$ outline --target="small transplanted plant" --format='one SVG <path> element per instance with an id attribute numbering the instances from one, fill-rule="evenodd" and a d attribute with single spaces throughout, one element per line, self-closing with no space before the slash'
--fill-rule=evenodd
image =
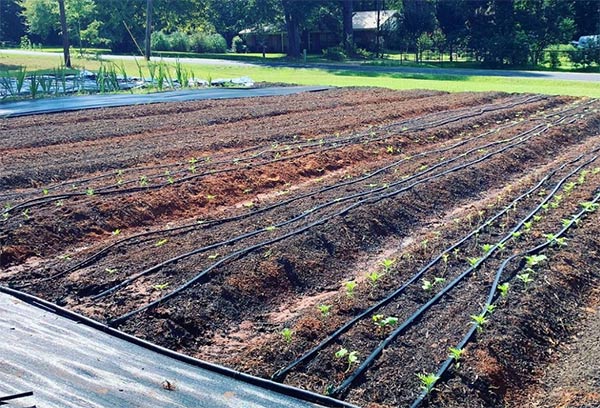
<path id="1" fill-rule="evenodd" d="M 348 364 L 347 368 L 345 371 L 345 373 L 349 372 L 353 364 L 357 364 L 359 362 L 358 355 L 359 355 L 357 351 L 348 351 L 348 349 L 344 348 L 340 348 L 335 354 L 335 358 L 339 359 L 343 359 L 345 358 Z"/>
<path id="2" fill-rule="evenodd" d="M 368 279 L 369 283 L 372 287 L 376 287 L 378 282 L 382 275 L 376 271 L 374 271 L 366 275 L 367 279 Z"/>
<path id="3" fill-rule="evenodd" d="M 393 265 L 395 264 L 396 260 L 394 259 L 385 259 L 381 261 L 381 264 L 383 268 L 383 273 L 388 273 L 390 272 Z"/>
<path id="4" fill-rule="evenodd" d="M 465 352 L 465 351 L 466 350 L 453 347 L 449 347 L 449 356 L 454 360 L 456 369 L 457 368 L 459 368 L 460 364 L 460 360 Z"/>
<path id="5" fill-rule="evenodd" d="M 488 319 L 486 319 L 484 314 L 479 314 L 481 315 L 471 315 L 472 324 L 476 326 L 477 332 L 482 332 L 483 330 L 483 326 L 488 323 Z"/>
<path id="6" fill-rule="evenodd" d="M 153 285 L 153 288 L 156 290 L 161 291 L 167 289 L 169 287 L 169 283 L 163 283 L 161 284 L 157 284 Z"/>
<path id="7" fill-rule="evenodd" d="M 396 317 L 390 316 L 386 317 L 382 314 L 377 314 L 372 316 L 372 320 L 374 324 L 381 328 L 383 328 L 393 326 L 397 324 L 398 322 L 398 318 Z"/>
<path id="8" fill-rule="evenodd" d="M 330 314 L 331 308 L 332 306 L 330 305 L 322 304 L 317 307 L 320 312 L 322 317 L 326 317 Z"/>
<path id="9" fill-rule="evenodd" d="M 292 342 L 293 335 L 293 331 L 289 328 L 284 328 L 281 332 L 281 334 L 285 342 L 289 344 Z"/>
<path id="10" fill-rule="evenodd" d="M 428 394 L 432 391 L 435 384 L 439 379 L 440 377 L 438 376 L 434 373 L 418 373 L 417 376 L 421 382 L 420 387 L 426 394 Z"/>
<path id="11" fill-rule="evenodd" d="M 504 283 L 497 286 L 497 288 L 500 293 L 501 297 L 505 298 L 508 294 L 509 288 L 510 286 L 508 282 L 504 282 Z"/>
<path id="12" fill-rule="evenodd" d="M 351 297 L 350 298 L 354 297 L 355 293 L 355 290 L 357 286 L 357 282 L 355 281 L 348 281 L 343 284 L 347 297 Z"/>

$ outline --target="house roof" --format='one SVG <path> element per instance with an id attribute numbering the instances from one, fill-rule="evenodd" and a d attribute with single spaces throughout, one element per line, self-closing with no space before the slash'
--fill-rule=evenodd
<path id="1" fill-rule="evenodd" d="M 353 30 L 377 30 L 377 11 L 362 11 L 360 12 L 355 12 L 353 15 Z M 380 10 L 380 26 L 382 26 L 392 17 L 399 12 L 396 10 Z"/>

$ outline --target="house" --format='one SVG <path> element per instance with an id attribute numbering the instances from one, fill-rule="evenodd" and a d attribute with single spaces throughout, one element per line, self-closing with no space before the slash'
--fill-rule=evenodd
<path id="1" fill-rule="evenodd" d="M 264 47 L 265 52 L 278 53 L 283 53 L 287 52 L 287 33 L 284 27 L 273 26 L 269 25 L 256 29 L 246 29 L 239 32 L 239 34 L 245 41 L 248 51 L 255 52 L 262 52 Z M 375 47 L 377 35 L 377 11 L 362 11 L 353 13 L 353 22 L 354 40 L 356 45 L 361 48 L 374 49 Z M 324 30 L 305 30 L 301 36 L 301 49 L 305 49 L 310 53 L 320 53 L 323 49 L 339 45 L 342 41 L 341 33 Z M 380 13 L 380 30 L 382 31 L 390 27 L 394 20 L 399 14 L 396 10 L 382 10 Z"/>

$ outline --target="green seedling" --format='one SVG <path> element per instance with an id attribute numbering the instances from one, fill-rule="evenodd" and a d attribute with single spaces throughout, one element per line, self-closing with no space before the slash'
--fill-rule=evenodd
<path id="1" fill-rule="evenodd" d="M 510 286 L 508 282 L 505 282 L 505 283 L 498 285 L 497 288 L 500 293 L 501 297 L 503 297 L 503 298 L 507 296 L 509 290 L 509 286 Z"/>
<path id="2" fill-rule="evenodd" d="M 573 191 L 576 186 L 576 183 L 574 182 L 569 182 L 568 184 L 567 182 L 563 188 L 563 190 L 567 195 L 569 194 Z"/>
<path id="3" fill-rule="evenodd" d="M 49 190 L 47 189 L 43 189 L 42 192 L 43 195 L 45 196 L 49 194 Z"/>
<path id="4" fill-rule="evenodd" d="M 105 268 L 105 272 L 109 274 L 110 275 L 117 273 L 119 271 L 115 268 Z"/>
<path id="5" fill-rule="evenodd" d="M 474 324 L 478 332 L 482 332 L 483 330 L 483 326 L 488 323 L 488 319 L 485 318 L 485 315 L 481 314 L 482 315 L 471 315 L 472 324 Z"/>
<path id="6" fill-rule="evenodd" d="M 253 202 L 247 202 L 243 203 L 243 206 L 247 208 L 251 208 L 255 205 L 254 204 Z"/>
<path id="7" fill-rule="evenodd" d="M 194 165 L 190 165 L 188 168 L 189 171 L 193 174 L 197 173 L 196 172 L 196 166 Z"/>
<path id="8" fill-rule="evenodd" d="M 539 222 L 542 218 L 542 216 L 538 215 L 534 215 L 533 217 L 533 221 L 535 222 Z"/>
<path id="9" fill-rule="evenodd" d="M 189 163 L 192 165 L 193 165 L 198 162 L 198 159 L 194 157 L 193 157 L 189 159 L 188 162 Z"/>
<path id="10" fill-rule="evenodd" d="M 577 183 L 580 185 L 584 184 L 586 180 L 586 177 L 589 172 L 588 170 L 582 170 L 578 178 Z"/>
<path id="11" fill-rule="evenodd" d="M 382 275 L 375 271 L 374 271 L 366 275 L 371 286 L 375 287 L 376 286 L 378 281 L 381 277 Z"/>
<path id="12" fill-rule="evenodd" d="M 141 187 L 144 187 L 148 185 L 148 180 L 146 176 L 140 176 L 140 178 L 139 183 Z"/>
<path id="13" fill-rule="evenodd" d="M 582 207 L 585 212 L 593 212 L 597 210 L 599 208 L 600 204 L 592 202 L 581 202 L 579 205 Z"/>
<path id="14" fill-rule="evenodd" d="M 446 252 L 442 254 L 442 260 L 446 266 L 447 266 L 449 258 L 449 254 Z"/>
<path id="15" fill-rule="evenodd" d="M 10 217 L 10 214 L 7 212 L 3 213 L 2 216 L 3 220 L 7 221 L 6 220 Z"/>
<path id="16" fill-rule="evenodd" d="M 358 356 L 358 352 L 356 351 L 351 351 L 349 352 L 346 348 L 342 348 L 335 353 L 335 357 L 338 359 L 346 358 L 348 365 L 347 370 L 346 368 L 345 373 L 349 372 L 353 364 L 355 364 L 359 362 Z"/>
<path id="17" fill-rule="evenodd" d="M 221 255 L 217 253 L 214 254 L 212 254 L 208 256 L 208 259 L 212 260 L 216 259 Z"/>
<path id="18" fill-rule="evenodd" d="M 86 195 L 88 196 L 92 196 L 96 193 L 95 192 L 93 188 L 87 188 L 86 191 Z"/>
<path id="19" fill-rule="evenodd" d="M 526 286 L 530 283 L 533 282 L 533 278 L 531 278 L 530 273 L 526 272 L 525 272 L 521 274 L 517 274 L 517 278 L 523 282 Z"/>
<path id="20" fill-rule="evenodd" d="M 526 263 L 528 267 L 532 267 L 537 265 L 546 260 L 548 258 L 544 255 L 535 255 L 525 256 Z"/>
<path id="21" fill-rule="evenodd" d="M 520 231 L 514 231 L 516 232 L 512 232 L 511 236 L 516 239 L 520 238 L 522 234 L 522 232 Z"/>
<path id="22" fill-rule="evenodd" d="M 289 328 L 285 328 L 281 331 L 281 335 L 282 335 L 285 342 L 289 344 L 292 342 L 293 333 L 291 329 Z"/>
<path id="23" fill-rule="evenodd" d="M 422 289 L 426 291 L 429 291 L 434 288 L 432 287 L 434 286 L 432 282 L 424 279 L 423 281 L 422 288 Z"/>
<path id="24" fill-rule="evenodd" d="M 206 197 L 206 199 L 210 201 L 210 200 L 214 200 L 216 197 L 215 195 L 207 194 Z"/>
<path id="25" fill-rule="evenodd" d="M 471 267 L 475 268 L 481 259 L 482 258 L 474 257 L 467 258 L 467 259 Z"/>
<path id="26" fill-rule="evenodd" d="M 486 253 L 490 252 L 494 247 L 494 245 L 492 244 L 483 244 L 482 247 L 483 251 Z"/>
<path id="27" fill-rule="evenodd" d="M 523 222 L 524 231 L 526 232 L 530 232 L 533 224 L 533 221 Z"/>
<path id="28" fill-rule="evenodd" d="M 65 261 L 66 260 L 71 260 L 71 256 L 68 254 L 65 254 L 58 256 L 58 259 Z"/>
<path id="29" fill-rule="evenodd" d="M 357 282 L 355 281 L 348 281 L 343 284 L 347 296 L 350 297 L 354 297 L 355 293 L 355 290 L 357 286 Z"/>
<path id="30" fill-rule="evenodd" d="M 174 182 L 174 178 L 171 176 L 170 175 L 167 179 L 168 184 L 173 184 Z"/>
<path id="31" fill-rule="evenodd" d="M 162 284 L 157 284 L 153 285 L 153 288 L 156 290 L 161 291 L 167 289 L 169 287 L 169 283 L 164 283 Z"/>
<path id="32" fill-rule="evenodd" d="M 322 304 L 318 306 L 318 309 L 323 317 L 327 317 L 330 313 L 331 307 L 333 306 L 329 305 Z"/>
<path id="33" fill-rule="evenodd" d="M 121 230 L 117 228 L 118 229 L 116 229 L 112 231 L 112 235 L 115 236 L 119 235 L 121 232 Z"/>
<path id="34" fill-rule="evenodd" d="M 504 250 L 506 246 L 506 244 L 502 242 L 498 242 L 496 245 L 498 248 L 500 252 Z"/>
<path id="35" fill-rule="evenodd" d="M 393 154 L 395 150 L 393 146 L 387 146 L 386 148 L 386 152 L 389 154 Z"/>
<path id="36" fill-rule="evenodd" d="M 486 312 L 489 314 L 493 313 L 495 311 L 496 307 L 496 305 L 491 304 L 487 304 L 486 307 Z"/>
<path id="37" fill-rule="evenodd" d="M 168 239 L 164 238 L 165 239 L 161 239 L 155 243 L 155 247 L 160 247 L 162 246 L 168 242 Z"/>
<path id="38" fill-rule="evenodd" d="M 372 316 L 372 320 L 374 324 L 382 328 L 395 325 L 399 322 L 397 317 L 390 316 L 386 317 L 382 314 L 377 314 Z"/>
<path id="39" fill-rule="evenodd" d="M 391 271 L 391 267 L 395 264 L 396 260 L 394 259 L 385 259 L 381 261 L 381 264 L 383 268 L 383 273 L 388 273 Z"/>
<path id="40" fill-rule="evenodd" d="M 277 229 L 277 227 L 275 226 L 268 226 L 264 228 L 266 232 L 267 231 L 273 231 Z"/>
<path id="41" fill-rule="evenodd" d="M 455 367 L 458 368 L 460 364 L 460 360 L 465 352 L 465 350 L 452 347 L 450 347 L 449 350 L 450 354 L 449 355 L 455 362 Z"/>
<path id="42" fill-rule="evenodd" d="M 438 376 L 434 373 L 418 373 L 417 376 L 419 379 L 421 383 L 420 388 L 427 394 L 428 394 L 432 391 L 435 384 L 439 379 L 440 377 Z"/>

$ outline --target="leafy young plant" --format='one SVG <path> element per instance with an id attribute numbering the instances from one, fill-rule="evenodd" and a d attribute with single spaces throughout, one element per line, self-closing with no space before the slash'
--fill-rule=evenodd
<path id="1" fill-rule="evenodd" d="M 469 257 L 467 259 L 471 267 L 476 267 L 479 262 L 481 258 L 475 257 Z"/>
<path id="2" fill-rule="evenodd" d="M 153 285 L 153 289 L 161 291 L 167 289 L 169 287 L 169 283 L 165 283 L 161 284 L 157 284 Z"/>
<path id="3" fill-rule="evenodd" d="M 318 306 L 318 309 L 323 317 L 325 317 L 329 315 L 332 306 L 330 305 L 322 304 Z"/>
<path id="4" fill-rule="evenodd" d="M 532 267 L 537 265 L 546 260 L 548 258 L 544 255 L 539 255 L 533 254 L 535 255 L 525 256 L 526 263 L 528 267 Z"/>
<path id="5" fill-rule="evenodd" d="M 488 323 L 488 319 L 486 319 L 484 314 L 480 314 L 482 315 L 471 315 L 472 324 L 474 324 L 478 332 L 482 332 L 483 330 L 483 326 Z"/>
<path id="6" fill-rule="evenodd" d="M 457 369 L 458 368 L 460 364 L 460 360 L 465 352 L 465 351 L 466 350 L 453 347 L 450 347 L 449 350 L 450 354 L 448 355 L 455 361 L 455 365 Z"/>
<path id="7" fill-rule="evenodd" d="M 343 284 L 344 288 L 345 288 L 346 294 L 349 297 L 354 297 L 355 293 L 355 290 L 357 286 L 357 282 L 355 281 L 348 281 Z"/>
<path id="8" fill-rule="evenodd" d="M 426 291 L 433 289 L 433 283 L 429 280 L 423 279 L 422 289 Z"/>
<path id="9" fill-rule="evenodd" d="M 395 325 L 399 322 L 397 317 L 390 316 L 386 317 L 382 314 L 377 314 L 372 316 L 372 320 L 375 324 L 376 325 L 382 328 Z"/>
<path id="10" fill-rule="evenodd" d="M 367 274 L 367 278 L 372 287 L 374 287 L 376 286 L 378 281 L 382 275 L 375 271 L 371 272 L 372 273 Z"/>
<path id="11" fill-rule="evenodd" d="M 533 282 L 533 278 L 531 277 L 529 272 L 523 272 L 525 273 L 517 274 L 517 278 L 523 282 L 526 286 L 530 283 Z"/>
<path id="12" fill-rule="evenodd" d="M 115 268 L 105 268 L 105 272 L 106 272 L 110 275 L 114 274 L 119 271 Z"/>
<path id="13" fill-rule="evenodd" d="M 168 241 L 168 239 L 164 238 L 159 240 L 155 243 L 155 247 L 160 247 L 167 243 Z"/>
<path id="14" fill-rule="evenodd" d="M 334 356 L 338 359 L 341 359 L 346 358 L 348 365 L 347 370 L 346 368 L 345 373 L 349 372 L 353 364 L 355 364 L 359 362 L 358 355 L 359 355 L 357 351 L 349 351 L 345 348 L 342 348 L 336 352 Z"/>
<path id="15" fill-rule="evenodd" d="M 508 282 L 504 282 L 504 283 L 497 286 L 497 288 L 500 293 L 501 297 L 506 297 L 508 293 L 509 287 L 510 286 Z"/>
<path id="16" fill-rule="evenodd" d="M 494 247 L 494 245 L 492 244 L 483 244 L 482 247 L 483 251 L 486 253 L 490 252 Z"/>
<path id="17" fill-rule="evenodd" d="M 593 212 L 597 210 L 599 208 L 600 204 L 592 202 L 581 202 L 579 205 L 582 207 L 585 212 Z"/>
<path id="18" fill-rule="evenodd" d="M 94 189 L 90 187 L 86 189 L 86 195 L 89 196 L 93 196 L 95 193 Z"/>
<path id="19" fill-rule="evenodd" d="M 419 379 L 421 383 L 420 388 L 427 394 L 429 394 L 432 390 L 435 384 L 439 379 L 440 377 L 438 376 L 434 373 L 418 373 L 417 376 Z"/>
<path id="20" fill-rule="evenodd" d="M 391 267 L 395 264 L 396 260 L 394 259 L 385 259 L 381 261 L 381 265 L 383 266 L 383 271 L 384 273 L 388 273 L 391 271 Z"/>
<path id="21" fill-rule="evenodd" d="M 285 328 L 281 331 L 281 335 L 282 335 L 285 342 L 289 344 L 292 342 L 293 333 L 291 329 L 289 328 Z"/>

